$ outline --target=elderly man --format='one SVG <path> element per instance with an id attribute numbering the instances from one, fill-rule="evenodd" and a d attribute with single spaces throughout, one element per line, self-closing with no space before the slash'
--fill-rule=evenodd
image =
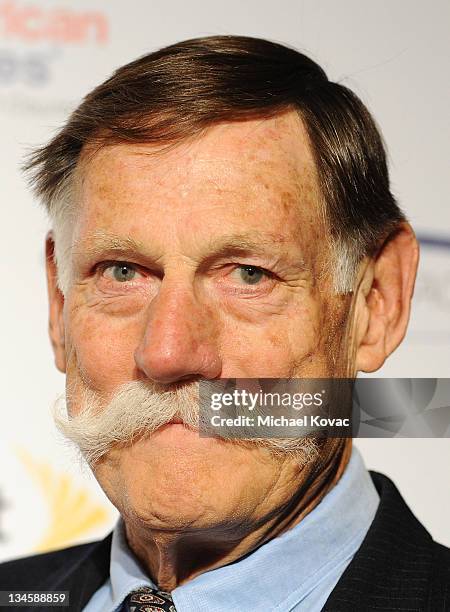
<path id="1" fill-rule="evenodd" d="M 242 611 L 448 610 L 449 550 L 433 542 L 386 476 L 368 473 L 350 438 L 311 436 L 293 440 L 239 440 L 199 436 L 197 399 L 200 382 L 226 378 L 354 378 L 358 371 L 375 372 L 400 343 L 406 331 L 418 260 L 417 239 L 390 192 L 384 148 L 373 120 L 361 101 L 344 86 L 329 81 L 320 66 L 294 50 L 263 40 L 229 35 L 184 41 L 143 57 L 123 67 L 86 97 L 56 137 L 33 155 L 28 164 L 36 192 L 46 206 L 54 225 L 46 243 L 51 337 L 57 367 L 67 376 L 67 415 L 56 415 L 59 428 L 80 447 L 100 484 L 122 517 L 106 540 L 3 564 L 0 568 L 1 590 L 69 591 L 71 610 L 112 612 L 116 610 Z"/>

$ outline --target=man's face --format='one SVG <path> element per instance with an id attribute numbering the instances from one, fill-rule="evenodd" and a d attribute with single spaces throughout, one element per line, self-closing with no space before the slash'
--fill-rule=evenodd
<path id="1" fill-rule="evenodd" d="M 168 385 L 205 378 L 232 377 L 325 377 L 338 374 L 336 359 L 347 309 L 332 296 L 323 223 L 319 212 L 317 178 L 304 129 L 296 113 L 286 113 L 275 118 L 223 124 L 210 128 L 202 136 L 162 153 L 148 145 L 114 145 L 81 159 L 73 267 L 74 281 L 64 304 L 67 385 L 70 390 L 72 415 L 78 412 L 82 390 L 88 388 L 106 403 L 120 385 L 132 381 L 149 381 Z M 113 449 L 95 468 L 96 476 L 113 502 L 130 521 L 137 517 L 157 526 L 205 526 L 221 518 L 230 526 L 239 507 L 239 522 L 285 501 L 298 474 L 294 462 L 276 459 L 264 448 L 245 448 L 226 441 L 204 438 L 180 425 L 168 425 L 129 447 Z"/>

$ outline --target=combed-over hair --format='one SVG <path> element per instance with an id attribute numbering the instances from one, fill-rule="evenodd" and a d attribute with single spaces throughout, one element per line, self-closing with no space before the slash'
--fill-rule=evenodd
<path id="1" fill-rule="evenodd" d="M 335 289 L 341 293 L 351 290 L 357 266 L 366 255 L 372 256 L 383 242 L 405 218 L 390 190 L 385 148 L 375 122 L 361 100 L 347 87 L 329 80 L 321 67 L 305 55 L 284 45 L 257 38 L 230 35 L 198 38 L 177 43 L 141 57 L 116 70 L 111 77 L 88 94 L 54 138 L 29 156 L 25 168 L 29 172 L 34 191 L 45 205 L 65 246 L 56 250 L 57 262 L 70 248 L 70 233 L 67 222 L 74 205 L 70 185 L 84 144 L 146 143 L 171 146 L 217 123 L 268 117 L 293 109 L 297 110 L 307 130 L 318 176 L 324 213 L 334 254 Z M 59 285 L 67 285 L 68 278 Z"/>

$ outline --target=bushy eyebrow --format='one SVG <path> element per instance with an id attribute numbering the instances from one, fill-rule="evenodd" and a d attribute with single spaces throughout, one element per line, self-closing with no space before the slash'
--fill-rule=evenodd
<path id="1" fill-rule="evenodd" d="M 247 256 L 254 255 L 272 259 L 282 257 L 286 252 L 286 245 L 288 240 L 278 234 L 268 232 L 264 233 L 255 231 L 238 234 L 234 234 L 224 235 L 217 239 L 211 240 L 208 246 L 208 252 L 203 261 L 203 265 L 206 265 L 213 260 L 235 256 Z"/>
<path id="2" fill-rule="evenodd" d="M 145 252 L 145 245 L 140 241 L 138 241 L 128 236 L 123 237 L 108 233 L 103 230 L 95 230 L 82 239 L 74 244 L 73 249 L 75 254 L 93 256 L 105 252 L 141 252 Z"/>
<path id="3" fill-rule="evenodd" d="M 275 233 L 254 231 L 236 234 L 235 233 L 221 236 L 210 240 L 207 246 L 207 251 L 201 259 L 201 268 L 206 267 L 216 260 L 234 256 L 259 256 L 271 259 L 278 259 L 285 258 L 288 239 Z M 140 255 L 148 259 L 154 259 L 156 255 L 151 253 L 148 245 L 129 236 L 120 236 L 101 230 L 95 230 L 74 245 L 74 254 L 83 257 L 94 257 L 106 253 L 114 253 L 132 256 Z M 298 251 L 295 257 L 296 264 L 305 267 L 305 262 Z"/>

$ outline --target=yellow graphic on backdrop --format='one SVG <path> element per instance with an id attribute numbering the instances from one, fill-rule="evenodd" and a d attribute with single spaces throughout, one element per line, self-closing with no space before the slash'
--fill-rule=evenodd
<path id="1" fill-rule="evenodd" d="M 48 506 L 49 523 L 44 533 L 38 543 L 33 549 L 34 552 L 46 552 L 50 550 L 66 547 L 76 543 L 93 529 L 108 524 L 110 517 L 108 510 L 95 499 L 90 491 L 79 486 L 69 475 L 57 472 L 48 464 L 36 461 L 27 451 L 20 449 L 17 453 L 31 477 L 40 490 Z"/>

